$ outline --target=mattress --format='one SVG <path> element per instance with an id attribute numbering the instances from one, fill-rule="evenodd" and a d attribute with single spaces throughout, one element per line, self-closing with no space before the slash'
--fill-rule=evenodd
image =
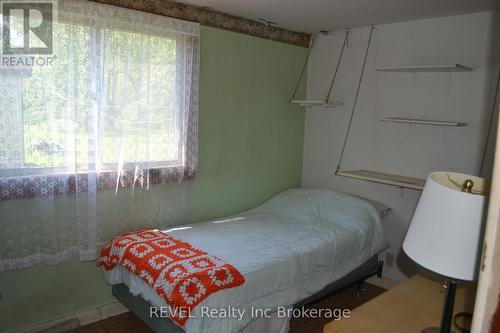
<path id="1" fill-rule="evenodd" d="M 193 317 L 186 322 L 184 329 L 187 333 L 206 332 L 222 333 L 240 331 L 255 319 L 256 308 L 273 311 L 279 307 L 288 307 L 314 294 L 355 269 L 386 247 L 379 215 L 371 204 L 359 198 L 331 190 L 291 189 L 280 193 L 261 206 L 249 211 L 230 217 L 170 228 L 164 231 L 233 265 L 245 278 L 245 283 L 239 287 L 222 290 L 209 296 L 193 310 Z M 135 275 L 118 265 L 114 270 L 105 272 L 106 281 L 111 284 L 125 283 L 133 295 L 139 295 L 152 304 L 159 306 L 167 306 L 154 290 Z M 221 315 L 223 309 L 238 309 L 242 316 L 236 315 L 228 318 Z M 206 309 L 215 309 L 218 315 L 206 316 Z"/>

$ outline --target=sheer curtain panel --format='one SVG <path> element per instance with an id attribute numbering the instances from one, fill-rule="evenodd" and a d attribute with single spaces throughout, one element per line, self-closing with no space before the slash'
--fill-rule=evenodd
<path id="1" fill-rule="evenodd" d="M 76 0 L 59 0 L 57 20 L 52 23 L 54 62 L 49 66 L 33 66 L 21 69 L 0 68 L 0 271 L 25 268 L 37 264 L 57 264 L 71 257 L 87 260 L 95 259 L 102 244 L 116 233 L 135 228 L 174 223 L 176 218 L 187 218 L 192 208 L 192 187 L 186 186 L 196 178 L 199 62 L 199 24 L 117 7 Z"/>

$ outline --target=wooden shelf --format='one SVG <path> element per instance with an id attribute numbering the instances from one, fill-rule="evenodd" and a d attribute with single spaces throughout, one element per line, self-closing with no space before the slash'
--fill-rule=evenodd
<path id="1" fill-rule="evenodd" d="M 335 101 L 327 103 L 324 102 L 326 101 L 320 100 L 291 100 L 290 103 L 292 104 L 296 104 L 300 106 L 307 107 L 318 106 L 323 107 L 334 108 L 338 106 L 343 106 L 345 102 L 339 102 Z"/>
<path id="2" fill-rule="evenodd" d="M 389 185 L 395 186 L 403 188 L 409 188 L 418 190 L 422 190 L 425 183 L 425 179 L 420 178 L 403 176 L 399 175 L 384 173 L 375 171 L 365 170 L 340 170 L 336 172 L 336 175 L 350 178 L 372 182 Z"/>
<path id="3" fill-rule="evenodd" d="M 463 65 L 457 64 L 451 65 L 427 66 L 412 66 L 390 67 L 380 67 L 376 69 L 377 71 L 390 72 L 414 72 L 412 73 L 421 72 L 469 72 L 473 70 L 472 68 Z"/>
<path id="4" fill-rule="evenodd" d="M 462 122 L 440 121 L 434 120 L 414 119 L 410 118 L 388 117 L 383 117 L 385 118 L 380 118 L 379 121 L 384 122 L 402 123 L 415 124 L 425 125 L 438 126 L 442 126 L 459 127 L 466 126 L 466 123 Z"/>

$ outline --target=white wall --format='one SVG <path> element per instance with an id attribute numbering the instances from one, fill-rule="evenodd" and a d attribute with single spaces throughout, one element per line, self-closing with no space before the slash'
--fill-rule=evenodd
<path id="1" fill-rule="evenodd" d="M 498 47 L 493 50 L 493 35 L 499 36 L 498 13 L 477 13 L 473 14 L 382 25 L 376 27 L 343 164 L 342 169 L 366 169 L 425 178 L 430 171 L 446 170 L 478 174 L 488 121 L 492 106 L 498 67 Z M 304 150 L 303 187 L 326 187 L 365 196 L 384 203 L 394 209 L 392 215 L 384 222 L 391 252 L 397 256 L 397 267 L 385 267 L 385 277 L 402 280 L 417 267 L 401 252 L 401 244 L 421 191 L 399 188 L 340 177 L 334 175 L 353 102 L 369 31 L 369 27 L 353 29 L 334 89 L 334 98 L 345 102 L 345 106 L 336 109 L 312 108 L 307 111 Z M 324 99 L 343 40 L 345 31 L 339 31 L 326 35 L 319 35 L 311 56 L 308 77 L 308 99 Z M 472 67 L 475 71 L 462 73 L 394 73 L 376 72 L 375 67 L 415 65 L 439 65 L 457 63 Z M 467 122 L 467 127 L 439 127 L 378 122 L 378 118 L 384 116 L 403 117 Z"/>

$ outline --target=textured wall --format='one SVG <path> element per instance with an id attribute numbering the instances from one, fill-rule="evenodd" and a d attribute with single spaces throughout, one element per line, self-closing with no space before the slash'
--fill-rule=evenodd
<path id="1" fill-rule="evenodd" d="M 165 185 L 154 186 L 151 191 L 140 191 L 133 195 L 128 192 L 115 196 L 113 192 L 102 194 L 103 206 L 118 206 L 121 210 L 118 214 L 110 209 L 103 209 L 98 217 L 102 220 L 126 219 L 130 224 L 136 219 L 142 224 L 162 224 L 162 218 L 166 218 L 166 224 L 175 224 L 177 216 L 181 221 L 184 216 L 176 215 L 175 207 L 183 204 L 179 197 L 191 197 L 191 191 L 195 191 L 194 219 L 199 220 L 231 214 L 260 204 L 274 194 L 287 188 L 300 186 L 302 161 L 304 119 L 304 111 L 287 103 L 292 92 L 307 50 L 303 48 L 202 26 L 201 33 L 201 64 L 198 179 L 195 184 Z M 75 260 L 56 267 L 40 266 L 21 271 L 0 273 L 0 331 L 6 329 L 55 318 L 114 301 L 109 288 L 104 282 L 102 274 L 93 263 L 81 263 Z M 0 214 L 19 214 L 33 206 L 33 199 L 11 201 L 9 205 L 0 205 Z M 164 217 L 162 211 L 170 216 Z"/>
<path id="2" fill-rule="evenodd" d="M 499 22 L 492 13 L 471 14 L 382 25 L 376 27 L 346 151 L 342 168 L 346 170 L 365 169 L 424 178 L 432 171 L 452 171 L 478 174 L 485 139 L 485 135 L 494 97 L 500 54 L 498 44 Z M 403 280 L 417 268 L 400 248 L 421 191 L 359 181 L 334 175 L 348 123 L 370 27 L 353 29 L 335 87 L 334 98 L 345 102 L 345 106 L 332 111 L 312 110 L 307 112 L 304 156 L 303 187 L 330 187 L 364 196 L 387 204 L 394 210 L 383 223 L 391 247 L 389 251 L 396 256 L 396 266 L 383 268 L 385 276 L 397 280 Z M 316 41 L 309 70 L 308 93 L 312 99 L 322 98 L 330 80 L 334 62 L 340 52 L 344 34 L 343 30 L 335 35 L 322 36 Z M 423 65 L 443 65 L 457 63 L 474 68 L 473 72 L 453 73 L 399 73 L 377 72 L 376 67 Z M 465 122 L 466 127 L 449 127 L 413 125 L 380 122 L 379 117 L 396 117 Z"/>

